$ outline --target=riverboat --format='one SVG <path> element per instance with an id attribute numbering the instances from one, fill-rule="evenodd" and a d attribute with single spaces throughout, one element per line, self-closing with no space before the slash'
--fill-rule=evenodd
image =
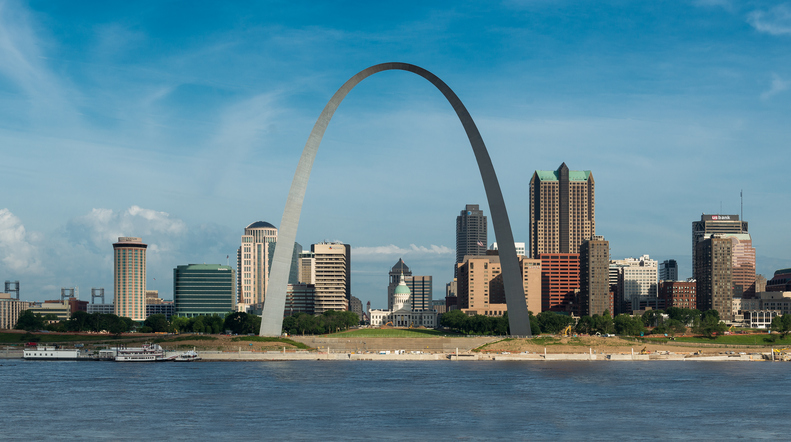
<path id="1" fill-rule="evenodd" d="M 141 347 L 136 347 L 118 348 L 115 358 L 115 362 L 153 362 L 166 361 L 165 353 L 161 346 L 157 344 L 145 344 Z"/>
<path id="2" fill-rule="evenodd" d="M 75 360 L 80 359 L 80 350 L 76 349 L 62 349 L 56 346 L 36 346 L 35 348 L 31 347 L 26 348 L 23 353 L 23 358 L 31 360 Z"/>

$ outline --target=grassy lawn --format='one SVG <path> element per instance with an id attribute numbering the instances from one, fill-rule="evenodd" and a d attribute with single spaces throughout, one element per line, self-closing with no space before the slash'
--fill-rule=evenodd
<path id="1" fill-rule="evenodd" d="M 270 337 L 252 336 L 244 336 L 242 337 L 236 337 L 231 340 L 234 341 L 241 341 L 264 342 L 274 342 L 287 344 L 298 348 L 308 350 L 312 348 L 300 342 L 297 342 L 287 338 Z"/>
<path id="2" fill-rule="evenodd" d="M 463 335 L 449 331 L 442 331 L 430 329 L 357 329 L 338 333 L 330 334 L 329 337 L 371 337 L 394 338 L 416 338 L 439 337 L 459 337 Z"/>
<path id="3" fill-rule="evenodd" d="M 774 337 L 774 335 L 758 334 L 747 334 L 741 335 L 737 334 L 735 335 L 726 335 L 718 336 L 714 339 L 710 339 L 703 337 L 676 337 L 675 342 L 702 343 L 730 345 L 756 345 L 791 346 L 791 336 L 784 339 L 778 338 L 776 342 L 771 342 L 770 337 Z M 661 343 L 668 342 L 669 338 L 661 337 L 663 338 L 644 338 L 643 342 L 654 342 Z"/>

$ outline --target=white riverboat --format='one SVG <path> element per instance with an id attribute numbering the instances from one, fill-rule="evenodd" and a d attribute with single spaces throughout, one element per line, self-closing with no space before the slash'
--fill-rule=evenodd
<path id="1" fill-rule="evenodd" d="M 23 353 L 23 358 L 33 360 L 75 360 L 80 359 L 80 350 L 76 349 L 64 349 L 54 346 L 37 346 L 34 348 L 26 348 Z"/>
<path id="2" fill-rule="evenodd" d="M 118 348 L 115 358 L 115 361 L 120 362 L 151 362 L 166 361 L 165 353 L 161 346 L 157 344 L 145 344 L 141 347 L 134 347 Z"/>

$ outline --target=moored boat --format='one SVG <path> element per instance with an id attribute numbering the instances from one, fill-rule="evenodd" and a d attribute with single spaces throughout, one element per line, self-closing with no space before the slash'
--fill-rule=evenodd
<path id="1" fill-rule="evenodd" d="M 193 350 L 191 350 L 176 356 L 172 360 L 176 362 L 188 362 L 197 361 L 201 360 L 201 359 L 197 352 Z"/>
<path id="2" fill-rule="evenodd" d="M 115 357 L 115 361 L 120 362 L 151 362 L 166 361 L 164 349 L 157 344 L 145 344 L 141 347 L 134 347 L 118 348 L 117 353 Z"/>

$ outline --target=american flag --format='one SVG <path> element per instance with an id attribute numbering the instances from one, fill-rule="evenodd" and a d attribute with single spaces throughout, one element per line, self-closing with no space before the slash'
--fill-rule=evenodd
<path id="1" fill-rule="evenodd" d="M 483 242 L 479 240 L 478 242 L 477 240 L 477 245 L 481 247 L 485 247 L 486 246 L 482 243 Z"/>

